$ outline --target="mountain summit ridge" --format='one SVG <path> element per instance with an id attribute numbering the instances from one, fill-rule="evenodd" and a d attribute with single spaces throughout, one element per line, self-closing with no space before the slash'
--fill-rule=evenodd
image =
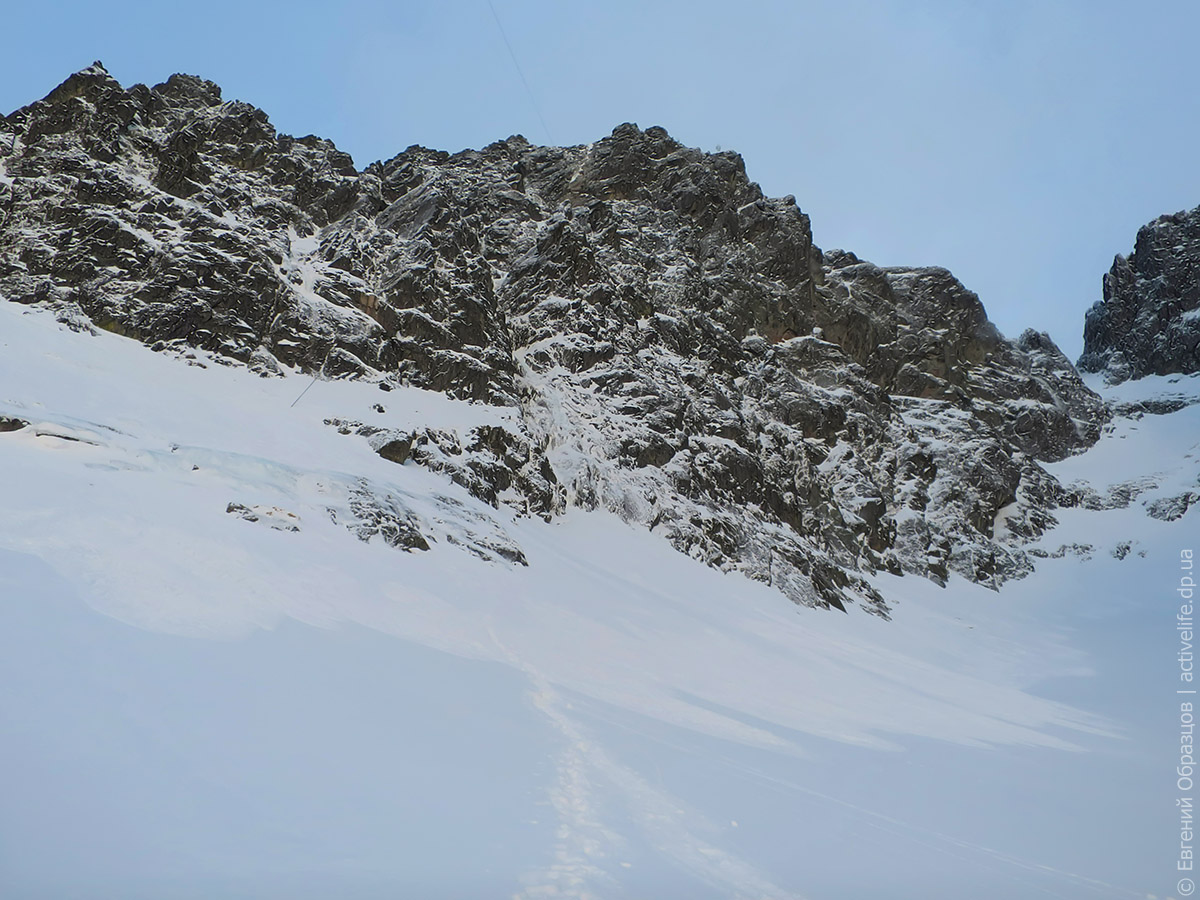
<path id="1" fill-rule="evenodd" d="M 329 140 L 276 134 L 265 113 L 241 101 L 224 101 L 217 85 L 186 74 L 126 90 L 97 63 L 0 123 L 0 293 L 17 302 L 52 307 L 74 328 L 104 328 L 185 357 L 199 350 L 270 376 L 299 371 L 422 388 L 517 411 L 509 423 L 464 429 L 404 428 L 334 418 L 329 424 L 398 463 L 425 465 L 499 509 L 553 518 L 569 507 L 608 508 L 710 565 L 770 583 L 799 604 L 888 610 L 865 576 L 879 569 L 945 580 L 952 571 L 993 587 L 1033 566 L 1024 546 L 1054 524 L 1054 510 L 1085 501 L 1041 466 L 1093 445 L 1110 413 L 1048 336 L 1030 331 L 1010 342 L 990 322 L 978 297 L 943 268 L 879 268 L 846 251 L 822 252 L 793 197 L 765 198 L 736 153 L 688 149 L 659 128 L 623 124 L 592 145 L 538 147 L 519 136 L 455 154 L 415 147 L 361 170 Z M 402 549 L 419 550 L 427 538 L 391 497 L 387 511 Z M 510 547 L 499 558 L 522 561 Z"/>
<path id="2" fill-rule="evenodd" d="M 1085 347 L 1077 365 L 1084 371 L 1102 373 L 1110 384 L 1151 375 L 1188 374 L 1200 371 L 1200 206 L 1157 218 L 1138 230 L 1134 249 L 1128 256 L 1118 255 L 1103 281 L 1103 298 L 1086 313 L 1084 333 Z"/>

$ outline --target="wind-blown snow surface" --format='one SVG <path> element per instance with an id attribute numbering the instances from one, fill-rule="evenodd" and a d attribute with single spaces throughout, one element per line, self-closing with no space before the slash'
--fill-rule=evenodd
<path id="1" fill-rule="evenodd" d="M 876 580 L 895 609 L 893 621 L 796 607 L 766 586 L 717 572 L 603 513 L 514 521 L 421 467 L 393 464 L 323 423 L 327 417 L 451 428 L 502 420 L 515 412 L 352 382 L 319 382 L 292 407 L 308 378 L 263 379 L 200 356 L 193 366 L 118 337 L 69 332 L 49 314 L 0 301 L 0 413 L 31 424 L 0 436 L 0 895 L 13 898 L 740 897 L 748 898 L 1141 897 L 1171 893 L 1178 836 L 1173 775 L 1178 556 L 1196 538 L 1194 510 L 1171 522 L 1147 517 L 1146 503 L 1196 487 L 1200 407 L 1118 421 L 1092 452 L 1052 467 L 1062 481 L 1139 482 L 1142 490 L 1124 510 L 1065 510 L 1043 547 L 1091 544 L 1090 554 L 1046 558 L 1035 575 L 996 594 L 956 578 L 944 591 L 919 578 Z M 398 499 L 440 536 L 425 553 L 359 541 L 344 525 L 347 497 L 362 484 Z M 529 567 L 476 558 L 460 546 L 482 531 L 520 544 Z M 1200 394 L 1197 378 L 1124 384 L 1121 392 Z M 225 512 L 231 503 L 259 511 L 256 523 Z"/>

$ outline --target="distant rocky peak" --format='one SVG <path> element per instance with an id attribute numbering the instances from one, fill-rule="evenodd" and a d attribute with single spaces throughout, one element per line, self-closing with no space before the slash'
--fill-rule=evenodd
<path id="1" fill-rule="evenodd" d="M 1190 373 L 1200 371 L 1200 207 L 1160 217 L 1139 229 L 1133 252 L 1127 257 L 1118 255 L 1103 281 L 1103 298 L 1087 312 L 1084 330 L 1084 350 L 1078 364 L 1083 371 L 1102 372 L 1111 383 L 1153 374 Z"/>
<path id="2" fill-rule="evenodd" d="M 90 100 L 101 99 L 107 94 L 114 91 L 123 93 L 120 84 L 109 75 L 102 62 L 96 61 L 92 65 L 73 74 L 46 96 L 42 102 L 51 105 L 56 105 L 68 102 L 79 96 Z"/>

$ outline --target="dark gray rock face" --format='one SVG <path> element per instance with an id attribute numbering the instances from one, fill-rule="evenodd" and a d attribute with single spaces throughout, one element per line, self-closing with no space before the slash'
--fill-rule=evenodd
<path id="1" fill-rule="evenodd" d="M 1127 257 L 1118 255 L 1103 282 L 1103 298 L 1086 315 L 1084 334 L 1084 351 L 1077 365 L 1086 372 L 1103 372 L 1111 383 L 1144 376 L 1200 372 L 1200 207 L 1161 217 L 1138 230 L 1134 251 Z"/>
<path id="2" fill-rule="evenodd" d="M 30 424 L 26 421 L 15 417 L 4 416 L 0 416 L 0 433 L 16 431 L 26 428 Z"/>
<path id="3" fill-rule="evenodd" d="M 864 576 L 881 569 L 944 580 L 952 571 L 994 586 L 1031 568 L 1022 545 L 1052 525 L 1054 506 L 1074 501 L 1040 466 L 1094 443 L 1108 412 L 1046 335 L 1030 332 L 1008 341 L 990 323 L 978 298 L 944 269 L 883 269 L 841 251 L 821 252 L 794 198 L 766 199 L 735 153 L 708 154 L 681 145 L 660 129 L 623 125 L 592 145 L 539 148 L 518 137 L 454 155 L 415 147 L 360 171 L 327 140 L 277 135 L 262 112 L 189 75 L 125 91 L 97 65 L 74 76 L 43 100 L 0 120 L 0 295 L 54 307 L 69 324 L 90 321 L 163 350 L 199 348 L 272 375 L 285 367 L 430 389 L 515 410 L 517 426 L 400 432 L 332 419 L 329 424 L 400 465 L 427 465 L 494 506 L 551 519 L 569 506 L 610 509 L 708 564 L 770 583 L 799 603 L 887 610 Z M 404 547 L 420 549 L 419 535 L 397 525 Z"/>

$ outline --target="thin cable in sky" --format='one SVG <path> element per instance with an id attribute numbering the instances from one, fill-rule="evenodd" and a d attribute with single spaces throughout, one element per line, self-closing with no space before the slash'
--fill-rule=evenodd
<path id="1" fill-rule="evenodd" d="M 501 36 L 519 76 L 523 84 L 550 144 L 555 143 L 538 104 L 501 22 L 492 0 L 488 0 L 488 4 Z"/>

